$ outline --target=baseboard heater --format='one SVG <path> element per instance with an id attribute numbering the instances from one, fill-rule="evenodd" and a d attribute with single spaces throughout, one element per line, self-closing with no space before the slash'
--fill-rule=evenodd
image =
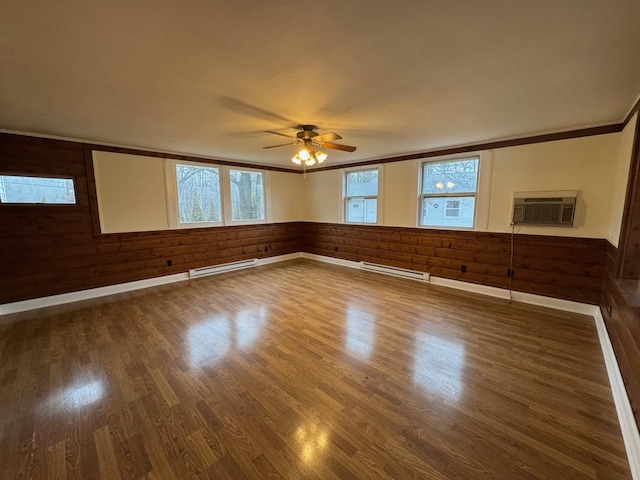
<path id="1" fill-rule="evenodd" d="M 388 266 L 366 262 L 360 262 L 361 268 L 362 270 L 371 271 L 403 278 L 411 279 L 425 282 L 429 282 L 429 273 L 400 268 L 396 267 Z"/>
<path id="2" fill-rule="evenodd" d="M 255 258 L 253 259 L 240 261 L 194 269 L 189 269 L 189 277 L 193 278 L 210 275 L 237 270 L 253 267 L 258 264 L 258 260 Z"/>

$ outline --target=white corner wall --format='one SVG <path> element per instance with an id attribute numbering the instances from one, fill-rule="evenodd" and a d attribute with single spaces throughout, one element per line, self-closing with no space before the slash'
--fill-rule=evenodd
<path id="1" fill-rule="evenodd" d="M 619 136 L 618 149 L 618 153 L 615 158 L 615 162 L 611 167 L 614 171 L 609 229 L 606 237 L 610 243 L 618 247 L 627 188 L 635 131 L 638 118 L 637 112 L 629 122 Z"/>
<path id="2" fill-rule="evenodd" d="M 338 223 L 342 222 L 342 183 L 343 169 L 336 169 L 309 173 L 303 178 L 304 184 L 303 192 L 304 216 L 305 221 L 315 222 Z"/>
<path id="3" fill-rule="evenodd" d="M 605 238 L 609 229 L 615 174 L 612 165 L 617 157 L 620 134 L 608 134 L 512 147 L 494 150 L 488 230 L 492 232 L 507 232 L 511 229 L 510 225 L 513 193 L 527 191 L 579 190 L 579 195 L 574 228 L 556 227 L 519 226 L 515 229 L 519 233 L 596 238 Z"/>
<path id="4" fill-rule="evenodd" d="M 269 196 L 267 216 L 269 223 L 273 223 L 302 221 L 304 216 L 303 199 L 303 176 L 298 174 L 274 171 L 270 171 L 266 173 L 269 179 L 267 193 Z"/>

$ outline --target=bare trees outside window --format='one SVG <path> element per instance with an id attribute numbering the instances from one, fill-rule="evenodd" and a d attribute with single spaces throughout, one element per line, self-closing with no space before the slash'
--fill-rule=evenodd
<path id="1" fill-rule="evenodd" d="M 207 222 L 216 223 L 222 221 L 222 212 L 220 186 L 220 172 L 218 168 L 176 164 L 176 172 L 179 219 L 180 223 L 200 223 Z"/>
<path id="2" fill-rule="evenodd" d="M 239 170 L 230 170 L 231 206 L 233 221 L 264 220 L 264 201 L 263 174 L 259 172 Z"/>

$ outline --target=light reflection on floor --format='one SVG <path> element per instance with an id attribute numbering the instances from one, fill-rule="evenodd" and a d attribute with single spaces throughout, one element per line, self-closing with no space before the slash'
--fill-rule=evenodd
<path id="1" fill-rule="evenodd" d="M 465 363 L 465 347 L 462 343 L 417 331 L 415 344 L 413 378 L 415 382 L 434 394 L 452 402 L 458 402 L 461 398 L 464 386 L 462 379 L 463 368 Z"/>
<path id="2" fill-rule="evenodd" d="M 328 436 L 327 429 L 320 427 L 313 423 L 305 425 L 301 425 L 297 430 L 294 436 L 298 443 L 299 447 L 300 457 L 305 464 L 313 464 L 321 457 L 326 448 L 328 441 Z"/>
<path id="3" fill-rule="evenodd" d="M 221 315 L 189 328 L 187 344 L 189 361 L 193 367 L 214 363 L 219 359 L 223 357 L 233 348 L 248 349 L 257 341 L 268 322 L 268 310 L 264 307 L 255 307 L 239 311 L 234 320 Z"/>
<path id="4" fill-rule="evenodd" d="M 212 362 L 226 354 L 230 346 L 230 340 L 231 320 L 224 316 L 220 316 L 212 320 L 191 327 L 188 332 L 188 346 L 189 362 L 195 367 Z"/>
<path id="5" fill-rule="evenodd" d="M 73 385 L 66 388 L 60 392 L 52 395 L 44 402 L 40 406 L 41 410 L 51 413 L 62 411 L 75 410 L 90 406 L 102 398 L 105 393 L 105 387 L 102 380 L 97 380 L 89 383 L 85 383 Z"/>
<path id="6" fill-rule="evenodd" d="M 242 349 L 250 348 L 259 337 L 263 329 L 266 325 L 267 321 L 266 309 L 263 307 L 257 307 L 240 311 L 236 316 L 235 327 L 237 346 Z"/>
<path id="7" fill-rule="evenodd" d="M 366 311 L 350 306 L 347 310 L 345 347 L 352 354 L 363 359 L 368 359 L 371 355 L 374 349 L 375 343 L 375 330 L 376 324 L 374 315 Z"/>

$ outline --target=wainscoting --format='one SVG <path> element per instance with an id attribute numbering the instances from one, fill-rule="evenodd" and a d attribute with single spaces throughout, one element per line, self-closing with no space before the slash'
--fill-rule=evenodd
<path id="1" fill-rule="evenodd" d="M 600 239 L 522 235 L 514 235 L 513 279 L 507 277 L 510 266 L 511 238 L 509 234 L 409 228 L 310 223 L 305 223 L 302 230 L 303 236 L 302 246 L 305 252 L 355 261 L 364 261 L 429 272 L 433 276 L 458 280 L 502 288 L 509 288 L 510 282 L 513 290 L 597 305 L 600 297 L 607 242 Z"/>
<path id="2" fill-rule="evenodd" d="M 90 199 L 95 196 L 95 188 L 85 164 L 85 149 L 82 143 L 0 134 L 0 171 L 10 173 L 72 176 L 75 180 L 77 205 L 48 206 L 20 205 L 4 205 L 0 207 L 0 222 L 3 232 L 0 238 L 0 263 L 2 267 L 0 278 L 0 303 L 5 303 L 185 272 L 192 268 L 253 258 L 261 258 L 298 252 L 301 226 L 297 223 L 286 223 L 102 235 L 96 232 L 97 210 Z"/>
<path id="3" fill-rule="evenodd" d="M 613 271 L 618 253 L 616 248 L 608 243 L 607 258 L 601 304 L 601 309 L 616 356 L 635 418 L 637 424 L 640 425 L 640 380 L 639 376 L 640 368 L 640 296 L 638 292 L 638 280 L 614 280 Z"/>

